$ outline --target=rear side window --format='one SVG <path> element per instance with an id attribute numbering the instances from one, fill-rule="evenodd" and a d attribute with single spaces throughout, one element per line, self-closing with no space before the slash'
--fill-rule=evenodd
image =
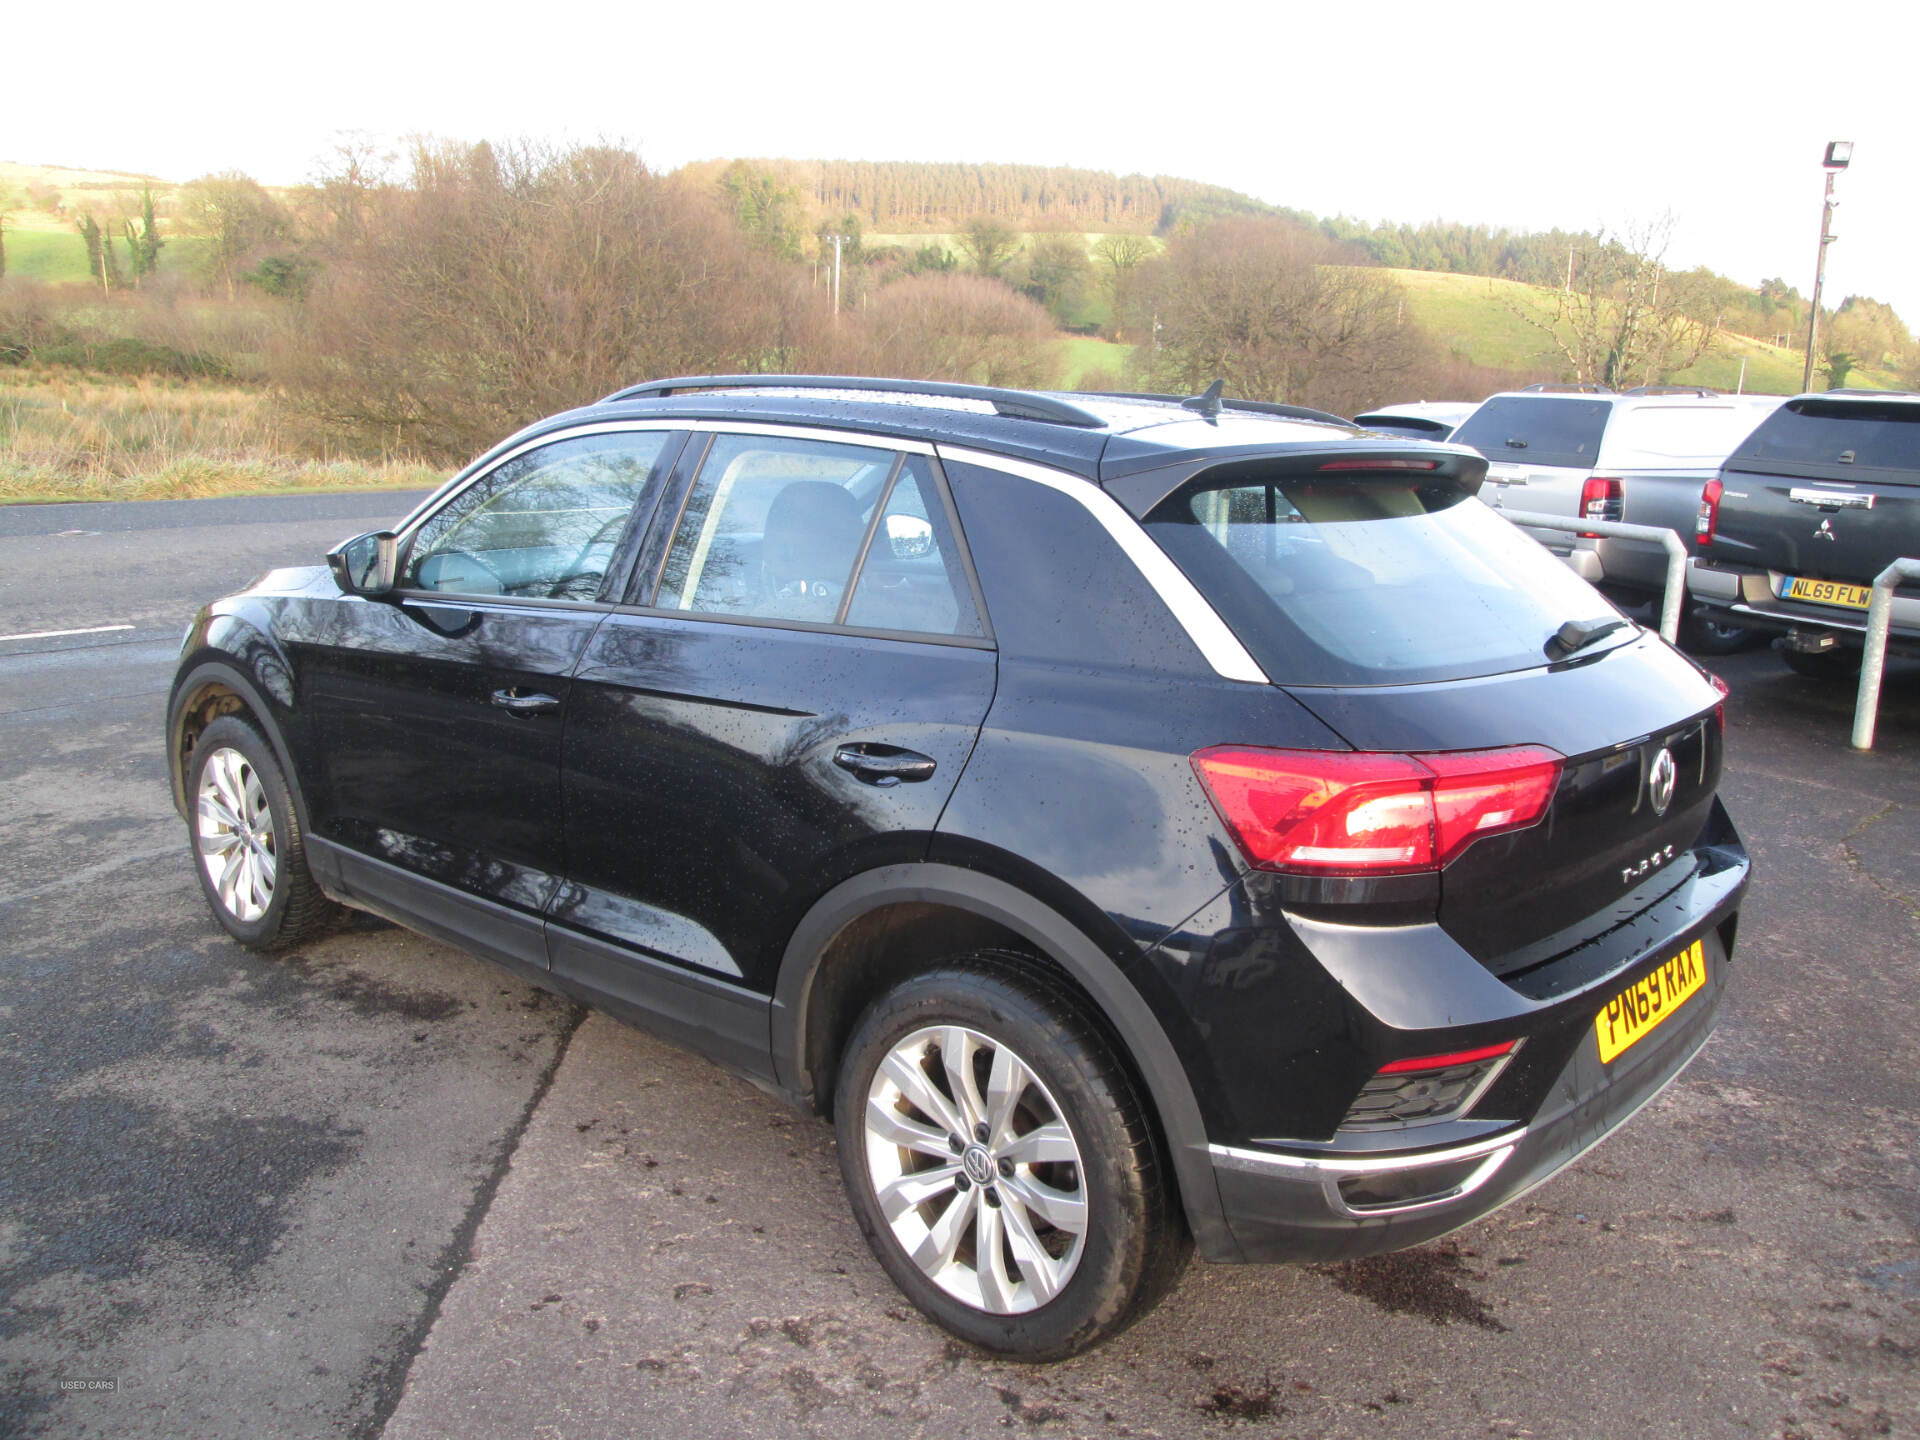
<path id="1" fill-rule="evenodd" d="M 1851 466 L 1920 473 L 1920 404 L 1886 403 L 1838 403 L 1829 401 L 1807 400 L 1790 402 L 1770 416 L 1732 456 L 1734 461 Z"/>
<path id="2" fill-rule="evenodd" d="M 1205 477 L 1158 505 L 1146 521 L 1147 530 L 1198 587 L 1271 676 L 1280 684 L 1336 686 L 1413 683 L 1491 675 L 1544 665 L 1546 641 L 1564 622 L 1610 616 L 1613 608 L 1560 561 L 1478 501 L 1449 486 L 1424 486 L 1404 479 L 1301 480 L 1207 485 Z"/>
<path id="3" fill-rule="evenodd" d="M 660 608 L 698 613 L 973 637 L 982 635 L 944 508 L 938 504 L 927 461 L 887 450 L 784 437 L 721 435 L 714 438 L 689 494 L 668 553 L 655 604 Z"/>
<path id="4" fill-rule="evenodd" d="M 1449 439 L 1475 448 L 1493 462 L 1590 469 L 1596 466 L 1600 443 L 1613 407 L 1610 401 L 1578 397 L 1512 396 L 1488 399 Z"/>

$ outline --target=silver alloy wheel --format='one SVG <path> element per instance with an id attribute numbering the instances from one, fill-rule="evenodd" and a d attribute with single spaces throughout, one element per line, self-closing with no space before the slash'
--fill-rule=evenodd
<path id="1" fill-rule="evenodd" d="M 197 798 L 196 844 L 204 871 L 222 906 L 240 923 L 257 923 L 273 901 L 276 870 L 276 838 L 266 792 L 249 759 L 236 749 L 222 746 L 209 756 L 203 768 Z"/>
<path id="2" fill-rule="evenodd" d="M 869 1086 L 864 1125 L 867 1169 L 876 1197 L 897 1241 L 922 1272 L 947 1294 L 989 1314 L 1015 1314 L 1033 1310 L 1057 1296 L 1074 1274 L 1084 1250 L 1089 1217 L 1081 1153 L 1062 1112 L 1032 1069 L 1000 1041 L 966 1027 L 941 1026 L 917 1030 L 893 1045 Z"/>

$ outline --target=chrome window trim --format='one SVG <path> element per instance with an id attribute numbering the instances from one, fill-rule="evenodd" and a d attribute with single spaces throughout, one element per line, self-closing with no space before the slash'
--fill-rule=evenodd
<path id="1" fill-rule="evenodd" d="M 1082 505 L 1122 549 L 1217 674 L 1226 679 L 1265 685 L 1272 681 L 1196 587 L 1145 532 L 1137 520 L 1095 482 L 1048 467 L 970 448 L 943 445 L 936 448 L 941 459 L 995 470 L 1039 483 L 1066 495 Z"/>

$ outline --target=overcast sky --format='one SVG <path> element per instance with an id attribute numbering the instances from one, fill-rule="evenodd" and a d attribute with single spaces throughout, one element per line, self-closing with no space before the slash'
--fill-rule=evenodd
<path id="1" fill-rule="evenodd" d="M 173 180 L 233 168 L 274 184 L 311 177 L 343 131 L 383 137 L 618 139 L 659 169 L 719 155 L 1022 162 L 1189 176 L 1311 212 L 1410 221 L 1441 218 L 1520 228 L 1624 228 L 1673 215 L 1672 263 L 1706 264 L 1748 284 L 1776 274 L 1808 292 L 1817 248 L 1823 148 L 1830 138 L 1855 141 L 1855 166 L 1841 177 L 1826 291 L 1830 304 L 1855 291 L 1891 302 L 1920 330 L 1920 3 L 1725 5 L 1400 4 L 1013 4 L 434 5 L 385 4 L 126 6 L 96 2 L 79 10 L 23 5 L 5 23 L 9 61 L 0 160 L 150 172 Z"/>

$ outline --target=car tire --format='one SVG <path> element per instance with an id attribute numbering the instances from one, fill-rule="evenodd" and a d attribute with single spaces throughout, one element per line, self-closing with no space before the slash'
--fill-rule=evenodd
<path id="1" fill-rule="evenodd" d="M 213 916 L 236 941 L 260 952 L 286 949 L 326 934 L 337 926 L 345 912 L 325 897 L 311 877 L 304 850 L 304 838 L 287 780 L 271 746 L 252 724 L 230 714 L 211 721 L 196 739 L 187 775 L 188 828 L 196 875 Z"/>
<path id="2" fill-rule="evenodd" d="M 1740 652 L 1752 646 L 1758 637 L 1751 628 L 1728 623 L 1715 618 L 1698 607 L 1689 606 L 1683 616 L 1679 629 L 1680 648 L 1694 655 L 1724 656 Z"/>
<path id="3" fill-rule="evenodd" d="M 1069 1357 L 1115 1334 L 1157 1301 L 1179 1276 L 1192 1247 L 1170 1185 L 1167 1159 L 1138 1087 L 1071 991 L 1022 955 L 980 950 L 907 980 L 880 997 L 862 1017 L 842 1056 L 834 1102 L 841 1168 L 856 1219 L 883 1267 L 919 1309 L 955 1336 L 1010 1359 L 1037 1362 Z"/>
<path id="4" fill-rule="evenodd" d="M 1831 649 L 1815 652 L 1795 650 L 1783 647 L 1781 652 L 1786 665 L 1797 674 L 1807 678 L 1832 683 L 1851 682 L 1857 678 L 1862 665 L 1862 652 L 1842 645 Z"/>

